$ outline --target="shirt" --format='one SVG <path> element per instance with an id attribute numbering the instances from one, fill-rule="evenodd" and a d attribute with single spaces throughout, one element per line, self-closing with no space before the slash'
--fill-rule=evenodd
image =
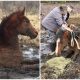
<path id="1" fill-rule="evenodd" d="M 51 31 L 55 31 L 56 33 L 56 31 L 60 26 L 61 28 L 61 26 L 64 22 L 65 21 L 61 18 L 64 17 L 62 15 L 59 7 L 57 7 L 53 9 L 42 21 L 42 25 L 47 29 Z"/>

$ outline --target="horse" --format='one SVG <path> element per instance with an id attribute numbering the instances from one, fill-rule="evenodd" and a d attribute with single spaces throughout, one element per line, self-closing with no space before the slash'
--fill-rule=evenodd
<path id="1" fill-rule="evenodd" d="M 76 31 L 78 30 L 78 28 L 74 28 L 74 26 L 73 25 L 69 25 L 69 27 L 73 29 L 74 33 L 76 34 L 75 38 L 75 42 L 73 39 L 74 44 L 72 46 L 71 44 L 72 36 L 70 32 L 66 30 L 64 31 L 63 31 L 59 29 L 57 32 L 57 37 L 55 51 L 54 52 L 56 56 L 60 56 L 63 50 L 67 47 L 68 47 L 67 53 L 72 52 L 74 53 L 72 57 L 73 60 L 75 60 L 77 55 L 79 54 L 80 50 L 79 46 L 80 44 L 80 40 L 79 35 L 80 37 L 80 31 Z"/>
<path id="2" fill-rule="evenodd" d="M 25 8 L 22 10 L 18 10 L 12 13 L 6 17 L 3 18 L 0 25 L 0 67 L 16 68 L 19 68 L 20 67 L 23 60 L 22 53 L 19 46 L 18 37 L 19 34 L 26 36 L 28 36 L 32 39 L 36 38 L 38 34 L 37 30 L 33 27 L 30 21 L 25 15 Z"/>

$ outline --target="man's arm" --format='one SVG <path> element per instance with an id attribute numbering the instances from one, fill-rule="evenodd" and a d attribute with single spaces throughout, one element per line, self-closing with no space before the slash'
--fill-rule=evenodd
<path id="1" fill-rule="evenodd" d="M 67 30 L 71 32 L 73 32 L 73 30 L 69 28 L 67 24 L 62 24 L 61 29 L 63 30 Z"/>
<path id="2" fill-rule="evenodd" d="M 53 15 L 56 17 L 54 17 L 57 23 L 62 29 L 63 30 L 67 30 L 71 32 L 74 31 L 70 29 L 67 24 L 65 20 L 62 19 L 62 17 L 61 13 L 57 12 Z"/>

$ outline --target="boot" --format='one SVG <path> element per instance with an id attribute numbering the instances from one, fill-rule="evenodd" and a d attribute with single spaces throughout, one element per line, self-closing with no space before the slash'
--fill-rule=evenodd
<path id="1" fill-rule="evenodd" d="M 56 47 L 56 42 L 54 43 L 50 43 L 50 48 L 52 52 L 54 52 Z"/>

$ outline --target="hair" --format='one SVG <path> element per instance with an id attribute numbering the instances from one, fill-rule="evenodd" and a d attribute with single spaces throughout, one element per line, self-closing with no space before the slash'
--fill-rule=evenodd
<path id="1" fill-rule="evenodd" d="M 60 6 L 60 8 L 59 6 L 60 10 L 64 12 L 65 11 L 67 11 L 67 6 Z"/>
<path id="2" fill-rule="evenodd" d="M 59 7 L 62 13 L 63 14 L 67 13 L 67 7 L 71 7 L 69 8 L 73 9 L 73 6 L 69 5 L 63 5 Z"/>
<path id="3" fill-rule="evenodd" d="M 71 5 L 67 5 L 67 7 L 71 7 L 69 8 L 73 9 L 75 8 Z"/>

